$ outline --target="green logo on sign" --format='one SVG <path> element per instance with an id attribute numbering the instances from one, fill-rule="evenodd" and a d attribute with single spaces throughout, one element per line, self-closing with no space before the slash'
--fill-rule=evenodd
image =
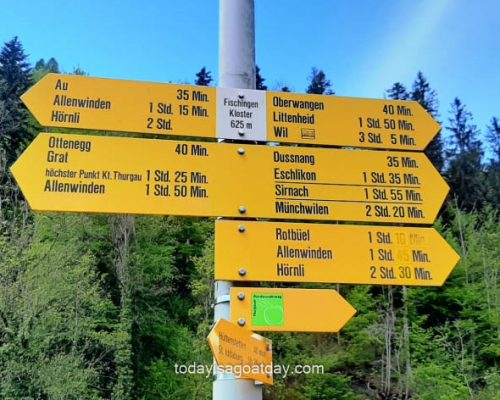
<path id="1" fill-rule="evenodd" d="M 283 294 L 252 294 L 252 324 L 255 326 L 284 326 L 284 305 Z"/>

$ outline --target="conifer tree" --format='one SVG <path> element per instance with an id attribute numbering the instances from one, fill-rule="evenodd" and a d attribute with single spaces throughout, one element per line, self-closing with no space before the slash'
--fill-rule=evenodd
<path id="1" fill-rule="evenodd" d="M 60 72 L 59 67 L 59 65 L 56 59 L 52 57 L 47 61 L 47 62 L 45 66 L 47 70 L 51 73 L 58 73 Z"/>
<path id="2" fill-rule="evenodd" d="M 35 64 L 34 68 L 35 70 L 43 68 L 45 68 L 45 61 L 42 57 L 42 59 L 39 59 Z"/>
<path id="3" fill-rule="evenodd" d="M 451 155 L 456 154 L 460 154 L 473 151 L 481 153 L 481 143 L 478 138 L 479 132 L 476 125 L 472 124 L 472 114 L 466 108 L 459 98 L 455 98 L 451 105 L 452 108 L 450 112 L 451 116 L 449 120 L 450 125 L 446 128 L 452 133 L 452 142 Z"/>
<path id="4" fill-rule="evenodd" d="M 408 100 L 410 96 L 406 88 L 402 83 L 396 81 L 390 89 L 386 91 L 387 95 L 389 99 L 398 100 Z"/>
<path id="5" fill-rule="evenodd" d="M 266 90 L 268 89 L 267 85 L 264 84 L 265 78 L 262 77 L 260 73 L 260 69 L 257 65 L 256 67 L 256 89 L 259 90 Z"/>
<path id="6" fill-rule="evenodd" d="M 488 201 L 494 208 L 499 209 L 500 207 L 500 121 L 495 116 L 491 120 L 491 124 L 488 128 L 487 138 L 492 152 L 492 156 L 486 170 L 487 178 L 486 183 L 487 187 L 486 192 L 486 196 Z"/>
<path id="7" fill-rule="evenodd" d="M 0 77 L 6 82 L 7 87 L 2 94 L 2 99 L 5 100 L 10 97 L 18 97 L 24 93 L 32 84 L 31 77 L 31 67 L 28 61 L 22 45 L 18 38 L 14 37 L 11 41 L 5 43 L 3 48 L 0 51 Z"/>
<path id="8" fill-rule="evenodd" d="M 58 63 L 56 59 L 52 57 L 46 63 L 43 58 L 37 61 L 33 69 L 32 77 L 34 82 L 38 81 L 42 78 L 48 73 L 58 73 L 60 72 Z"/>
<path id="9" fill-rule="evenodd" d="M 78 66 L 74 68 L 72 73 L 73 75 L 86 76 L 89 74 L 86 72 Z"/>
<path id="10" fill-rule="evenodd" d="M 321 94 L 332 95 L 336 93 L 331 89 L 332 85 L 330 81 L 326 77 L 325 73 L 323 71 L 313 67 L 311 73 L 309 77 L 310 83 L 306 90 L 306 93 L 313 94 Z"/>
<path id="11" fill-rule="evenodd" d="M 421 71 L 419 71 L 415 80 L 412 87 L 412 91 L 410 95 L 411 100 L 416 101 L 431 115 L 436 118 L 438 114 L 438 110 L 439 104 L 435 90 L 431 89 L 429 83 Z"/>
<path id="12" fill-rule="evenodd" d="M 412 87 L 412 90 L 408 99 L 418 102 L 433 118 L 437 119 L 439 104 L 435 90 L 432 90 L 429 83 L 421 71 L 419 71 Z M 426 154 L 437 169 L 441 171 L 444 167 L 443 148 L 443 143 L 440 135 L 438 133 L 430 143 L 425 150 Z"/>
<path id="13" fill-rule="evenodd" d="M 487 138 L 493 153 L 493 162 L 500 163 L 500 121 L 494 116 L 491 120 L 491 125 L 487 127 L 488 131 Z"/>
<path id="14" fill-rule="evenodd" d="M 44 70 L 48 73 L 58 73 L 60 72 L 58 63 L 56 59 L 52 57 L 46 62 L 43 58 L 37 61 L 34 67 L 34 70 Z"/>
<path id="15" fill-rule="evenodd" d="M 195 85 L 204 86 L 209 86 L 213 79 L 210 71 L 207 71 L 205 67 L 202 67 L 202 68 L 196 75 Z"/>
<path id="16" fill-rule="evenodd" d="M 446 129 L 450 131 L 452 135 L 451 140 L 451 146 L 448 152 L 449 164 L 447 170 L 448 180 L 457 199 L 459 207 L 469 210 L 480 207 L 484 199 L 484 178 L 482 170 L 481 161 L 482 154 L 481 143 L 478 138 L 479 132 L 476 126 L 472 122 L 472 115 L 466 108 L 458 98 L 455 98 L 451 105 L 449 124 Z"/>
<path id="17" fill-rule="evenodd" d="M 9 165 L 17 158 L 17 154 L 22 150 L 22 146 L 28 139 L 26 129 L 28 115 L 20 100 L 20 96 L 32 85 L 31 74 L 31 68 L 23 49 L 22 45 L 16 36 L 11 41 L 7 42 L 0 51 L 0 81 L 3 82 L 0 86 L 0 103 L 2 103 L 2 135 L 0 138 L 0 143 L 6 152 L 7 160 Z"/>

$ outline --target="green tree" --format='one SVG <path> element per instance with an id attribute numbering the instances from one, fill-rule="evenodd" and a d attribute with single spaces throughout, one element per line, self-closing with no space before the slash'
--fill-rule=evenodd
<path id="1" fill-rule="evenodd" d="M 131 253 L 131 268 L 133 286 L 134 312 L 133 338 L 135 377 L 138 398 L 150 399 L 206 398 L 208 381 L 202 376 L 191 376 L 175 374 L 174 364 L 211 363 L 211 356 L 206 345 L 206 335 L 209 324 L 205 320 L 207 313 L 211 313 L 210 305 L 213 299 L 208 299 L 197 290 L 192 295 L 192 289 L 198 279 L 198 257 L 214 257 L 211 253 L 207 254 L 212 228 L 212 221 L 208 219 L 168 217 L 136 217 L 136 240 Z"/>
<path id="2" fill-rule="evenodd" d="M 26 110 L 20 100 L 20 96 L 32 85 L 31 72 L 31 68 L 21 43 L 16 36 L 11 41 L 7 42 L 0 51 L 0 117 L 3 121 L 1 131 L 0 144 L 6 151 L 8 166 L 14 161 L 22 150 L 24 146 L 29 139 L 27 131 L 28 115 Z"/>
<path id="3" fill-rule="evenodd" d="M 52 57 L 51 57 L 47 62 L 42 58 L 35 63 L 34 70 L 40 70 L 44 69 L 45 70 L 49 73 L 58 73 L 60 72 L 58 63 L 56 59 Z"/>
<path id="4" fill-rule="evenodd" d="M 392 87 L 386 91 L 386 93 L 389 99 L 398 100 L 408 100 L 410 96 L 406 88 L 402 83 L 398 82 L 395 82 Z"/>
<path id="5" fill-rule="evenodd" d="M 500 163 L 500 121 L 494 116 L 491 120 L 491 125 L 487 127 L 488 131 L 487 138 L 491 148 L 493 155 L 492 161 L 495 163 Z"/>
<path id="6" fill-rule="evenodd" d="M 2 94 L 2 99 L 6 100 L 11 97 L 18 97 L 24 93 L 29 88 L 32 83 L 31 76 L 31 67 L 28 61 L 22 45 L 18 38 L 14 37 L 11 41 L 5 43 L 3 47 L 0 51 L 0 77 L 4 80 L 7 85 Z"/>
<path id="7" fill-rule="evenodd" d="M 412 90 L 410 94 L 410 99 L 417 102 L 431 115 L 436 118 L 438 115 L 438 110 L 439 104 L 435 90 L 431 89 L 430 84 L 421 71 L 419 71 L 415 80 L 412 86 Z"/>
<path id="8" fill-rule="evenodd" d="M 135 235 L 135 220 L 133 216 L 120 215 L 111 217 L 110 221 L 114 254 L 114 271 L 119 291 L 119 314 L 118 331 L 115 356 L 116 368 L 116 383 L 113 389 L 112 399 L 121 400 L 131 399 L 134 385 L 133 368 L 132 329 L 134 319 L 133 310 L 133 277 L 131 263 L 130 264 L 131 250 Z"/>
<path id="9" fill-rule="evenodd" d="M 260 73 L 260 69 L 257 65 L 256 67 L 256 89 L 259 90 L 267 90 L 268 88 L 264 83 L 265 80 Z"/>
<path id="10" fill-rule="evenodd" d="M 203 68 L 196 74 L 195 85 L 205 86 L 209 86 L 213 79 L 210 71 L 207 71 L 205 67 L 201 67 Z"/>
<path id="11" fill-rule="evenodd" d="M 472 113 L 466 109 L 465 105 L 461 102 L 459 98 L 455 98 L 451 105 L 449 124 L 447 128 L 452 133 L 452 142 L 451 155 L 475 151 L 473 152 L 481 153 L 481 143 L 478 138 L 479 132 L 476 126 L 472 122 Z"/>
<path id="12" fill-rule="evenodd" d="M 306 90 L 306 93 L 311 94 L 321 94 L 332 95 L 336 93 L 331 89 L 332 85 L 330 81 L 326 77 L 325 73 L 323 71 L 313 67 L 310 74 L 309 79 L 309 84 Z"/>
<path id="13" fill-rule="evenodd" d="M 11 399 L 31 398 L 42 399 L 107 399 L 112 383 L 109 378 L 113 365 L 108 356 L 114 352 L 115 340 L 113 317 L 115 309 L 102 289 L 102 280 L 97 271 L 97 259 L 93 253 L 94 242 L 92 222 L 89 217 L 40 215 L 35 218 L 34 225 L 25 227 L 26 233 L 30 231 L 29 241 L 6 241 L 4 236 L 0 238 L 0 321 L 0 398 Z"/>
<path id="14" fill-rule="evenodd" d="M 32 74 L 33 80 L 35 82 L 39 81 L 40 79 L 48 73 L 60 73 L 59 65 L 56 59 L 52 57 L 46 63 L 44 59 L 41 59 L 35 63 Z"/>
<path id="15" fill-rule="evenodd" d="M 74 68 L 72 74 L 74 75 L 87 76 L 88 74 L 87 72 L 82 69 L 79 66 Z"/>
<path id="16" fill-rule="evenodd" d="M 451 132 L 451 146 L 448 152 L 449 163 L 446 173 L 454 195 L 458 198 L 458 203 L 459 207 L 469 210 L 483 206 L 485 192 L 484 181 L 484 176 L 481 163 L 482 154 L 481 143 L 478 138 L 479 132 L 477 128 L 472 122 L 472 115 L 458 98 L 455 98 L 451 105 L 449 125 L 445 128 Z"/>
<path id="17" fill-rule="evenodd" d="M 488 128 L 487 139 L 491 149 L 492 157 L 489 162 L 486 169 L 486 198 L 489 204 L 490 204 L 496 209 L 500 209 L 500 122 L 495 116 L 491 120 L 491 124 Z"/>
<path id="18" fill-rule="evenodd" d="M 423 73 L 419 71 L 415 80 L 412 86 L 412 90 L 408 99 L 418 102 L 433 118 L 438 119 L 438 110 L 439 104 L 435 90 L 431 89 L 430 85 Z M 442 171 L 444 166 L 443 143 L 440 133 L 437 134 L 429 144 L 425 150 L 426 154 L 434 165 L 439 171 Z"/>

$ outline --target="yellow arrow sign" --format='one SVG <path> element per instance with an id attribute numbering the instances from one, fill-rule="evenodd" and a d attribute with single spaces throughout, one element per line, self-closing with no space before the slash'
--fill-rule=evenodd
<path id="1" fill-rule="evenodd" d="M 20 98 L 43 126 L 146 133 L 172 135 L 190 135 L 204 137 L 214 137 L 215 128 L 215 102 L 216 94 L 214 88 L 139 82 L 96 78 L 74 75 L 48 74 Z"/>
<path id="2" fill-rule="evenodd" d="M 411 153 L 245 145 L 157 140 L 42 133 L 37 137 L 11 169 L 32 208 L 41 211 L 61 211 L 107 213 L 242 217 L 257 218 L 340 220 L 432 224 L 449 188 L 423 153 Z"/>
<path id="3" fill-rule="evenodd" d="M 416 102 L 388 100 L 355 98 L 332 96 L 295 94 L 291 93 L 271 93 L 267 93 L 268 119 L 268 140 L 281 142 L 321 144 L 358 147 L 398 149 L 423 150 L 439 131 L 441 126 Z"/>
<path id="4" fill-rule="evenodd" d="M 443 238 L 432 228 L 311 224 L 222 220 L 216 222 L 215 280 L 244 281 L 312 282 L 330 283 L 441 286 L 459 261 L 459 257 Z"/>
<path id="5" fill-rule="evenodd" d="M 422 150 L 438 132 L 440 127 L 417 102 L 344 97 L 266 92 L 262 91 L 128 81 L 96 78 L 74 75 L 48 74 L 21 97 L 25 104 L 43 126 L 188 136 L 331 145 L 374 148 Z"/>
<path id="6" fill-rule="evenodd" d="M 217 364 L 218 369 L 233 374 L 238 378 L 247 378 L 262 382 L 271 385 L 273 384 L 272 365 L 272 341 L 228 321 L 221 319 L 215 325 L 209 334 L 207 339 Z"/>
<path id="7" fill-rule="evenodd" d="M 252 288 L 232 287 L 231 292 L 231 321 L 244 326 L 251 330 L 262 331 L 313 332 L 338 332 L 352 317 L 357 312 L 347 301 L 334 290 L 304 289 L 258 288 Z"/>

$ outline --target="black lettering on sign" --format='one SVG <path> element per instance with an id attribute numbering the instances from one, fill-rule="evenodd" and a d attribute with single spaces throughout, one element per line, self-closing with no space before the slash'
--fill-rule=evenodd
<path id="1" fill-rule="evenodd" d="M 62 90 L 67 91 L 70 83 L 64 82 L 60 79 L 58 79 L 55 86 L 55 90 Z"/>

